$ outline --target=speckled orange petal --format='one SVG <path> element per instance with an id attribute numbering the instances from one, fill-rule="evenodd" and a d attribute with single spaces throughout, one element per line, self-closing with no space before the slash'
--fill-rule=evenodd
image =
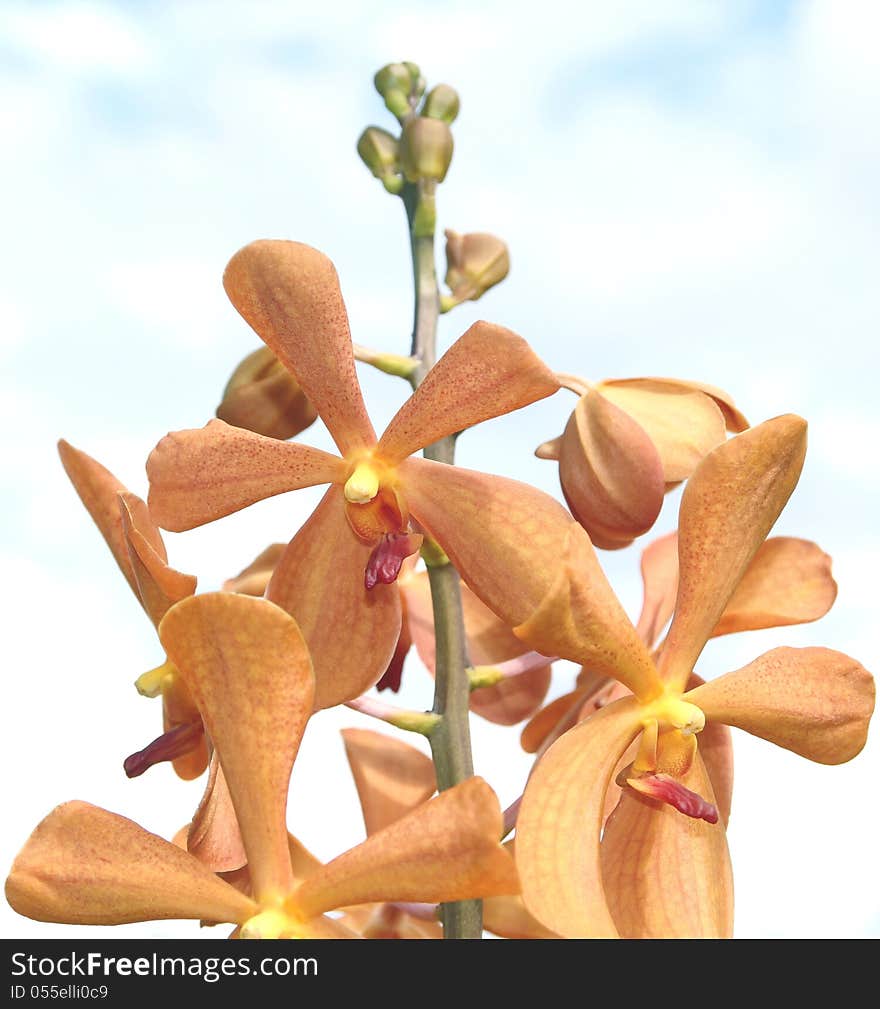
<path id="1" fill-rule="evenodd" d="M 292 881 L 285 816 L 290 773 L 305 726 L 313 708 L 314 676 L 306 644 L 297 625 L 283 610 L 267 600 L 229 593 L 211 593 L 185 599 L 168 611 L 159 628 L 162 643 L 194 694 L 219 757 L 239 823 L 258 901 L 267 904 L 289 891 Z"/>
<path id="2" fill-rule="evenodd" d="M 527 785 L 517 821 L 516 858 L 525 906 L 542 924 L 564 938 L 615 938 L 618 934 L 603 892 L 599 844 L 604 812 L 604 799 L 619 758 L 642 728 L 637 702 L 631 697 L 603 709 L 565 734 L 550 747 L 535 767 Z"/>
<path id="3" fill-rule="evenodd" d="M 60 805 L 40 823 L 16 859 L 6 884 L 6 897 L 16 912 L 36 920 L 73 924 L 116 924 L 164 919 L 204 919 L 221 922 L 243 922 L 257 910 L 253 902 L 220 879 L 183 850 L 125 818 L 78 800 Z"/>
<path id="4" fill-rule="evenodd" d="M 602 875 L 608 903 L 620 934 L 627 938 L 725 938 L 733 933 L 733 885 L 729 854 L 723 826 L 686 816 L 666 804 L 645 798 L 630 789 L 624 789 L 618 806 L 607 820 L 601 846 Z M 708 775 L 698 755 L 681 783 L 709 800 L 714 801 Z"/>
<path id="5" fill-rule="evenodd" d="M 371 730 L 349 728 L 341 730 L 346 754 L 355 782 L 368 835 L 375 833 L 394 822 L 428 799 L 437 789 L 433 762 L 429 756 L 400 740 Z"/>
<path id="6" fill-rule="evenodd" d="M 401 461 L 420 449 L 445 437 L 492 418 L 501 416 L 551 395 L 560 388 L 557 378 L 537 356 L 526 341 L 506 328 L 481 321 L 474 324 L 450 348 L 428 373 L 423 382 L 390 422 L 378 445 L 377 453 L 391 464 Z"/>
<path id="7" fill-rule="evenodd" d="M 549 495 L 517 481 L 411 457 L 397 468 L 410 512 L 440 545 L 474 593 L 510 627 L 523 622 L 534 612 L 556 580 L 557 571 L 565 552 L 569 529 L 575 525 L 569 513 Z"/>
<path id="8" fill-rule="evenodd" d="M 138 597 L 152 622 L 157 625 L 169 607 L 181 599 L 194 594 L 197 583 L 196 577 L 181 572 L 169 566 L 165 557 L 156 550 L 145 532 L 145 522 L 150 530 L 155 531 L 155 527 L 149 522 L 145 504 L 141 499 L 130 493 L 121 493 L 119 497 L 119 505 L 122 522 L 123 534 L 127 543 L 132 570 L 135 577 Z"/>
<path id="9" fill-rule="evenodd" d="M 683 689 L 698 657 L 717 624 L 752 559 L 778 517 L 798 481 L 806 450 L 806 421 L 794 415 L 783 415 L 754 427 L 719 446 L 705 458 L 687 484 L 682 498 L 679 520 L 679 584 L 676 611 L 659 660 L 660 673 L 673 689 Z"/>
<path id="10" fill-rule="evenodd" d="M 277 543 L 269 546 L 263 551 L 245 568 L 234 577 L 224 582 L 222 587 L 224 591 L 236 592 L 254 596 L 262 596 L 265 592 L 272 574 L 286 547 L 284 543 Z"/>
<path id="11" fill-rule="evenodd" d="M 308 915 L 353 904 L 385 900 L 440 902 L 514 893 L 519 889 L 513 860 L 499 842 L 502 831 L 502 815 L 495 794 L 482 778 L 471 778 L 432 799 L 321 868 L 299 886 L 290 901 L 303 914 Z"/>
<path id="12" fill-rule="evenodd" d="M 327 427 L 342 454 L 376 444 L 375 434 L 366 412 L 355 368 L 348 319 L 335 268 L 325 255 L 306 245 L 290 241 L 262 240 L 247 245 L 233 256 L 222 278 L 228 296 L 241 315 L 296 378 Z"/>
<path id="13" fill-rule="evenodd" d="M 308 876 L 323 864 L 320 859 L 315 856 L 292 834 L 288 834 L 288 846 L 290 857 L 291 869 L 294 880 L 298 882 Z M 244 864 L 239 869 L 219 873 L 224 880 L 241 892 L 249 896 L 253 895 L 250 871 L 248 865 Z"/>
<path id="14" fill-rule="evenodd" d="M 292 490 L 345 479 L 346 467 L 341 459 L 317 449 L 297 443 L 283 442 L 228 425 L 220 420 L 212 420 L 203 428 L 174 432 L 162 439 L 147 459 L 147 472 L 150 482 L 149 505 L 151 513 L 161 527 L 174 531 L 188 530 L 235 512 L 263 499 Z"/>
<path id="15" fill-rule="evenodd" d="M 136 596 L 138 589 L 122 525 L 118 497 L 120 493 L 127 493 L 127 488 L 111 473 L 94 459 L 62 439 L 58 443 L 58 450 L 63 466 L 77 493 L 108 545 L 116 561 Z M 145 506 L 139 524 L 142 533 L 156 552 L 166 561 L 167 556 L 159 531 L 149 519 Z"/>
<path id="16" fill-rule="evenodd" d="M 637 634 L 609 585 L 588 537 L 582 527 L 572 525 L 566 550 L 556 582 L 538 608 L 527 621 L 514 628 L 515 633 L 537 651 L 575 661 L 588 667 L 594 673 L 618 680 L 643 700 L 658 696 L 662 687 L 647 649 Z"/>
<path id="17" fill-rule="evenodd" d="M 673 531 L 655 540 L 643 550 L 641 560 L 641 570 L 643 582 L 643 604 L 636 628 L 639 635 L 649 648 L 654 648 L 661 632 L 671 617 L 675 606 L 678 582 L 678 550 L 677 533 Z"/>
<path id="18" fill-rule="evenodd" d="M 547 693 L 551 677 L 550 664 L 507 678 L 495 685 L 472 690 L 470 697 L 470 707 L 473 712 L 497 724 L 512 725 L 533 714 Z M 473 594 L 466 585 L 461 585 L 461 592 L 469 661 L 474 665 L 494 665 L 522 655 L 525 646 L 501 620 Z M 434 670 L 435 648 L 433 612 L 427 572 L 421 571 L 399 583 L 406 599 L 408 626 L 420 658 L 432 675 Z"/>
<path id="19" fill-rule="evenodd" d="M 372 548 L 358 539 L 347 522 L 341 488 L 331 486 L 315 511 L 288 546 L 277 565 L 266 595 L 295 618 L 307 641 L 314 665 L 316 681 L 315 708 L 323 709 L 357 697 L 375 683 L 387 668 L 399 636 L 401 619 L 399 590 L 396 585 L 378 584 L 369 592 L 364 586 L 364 573 Z"/>
<path id="20" fill-rule="evenodd" d="M 234 871 L 246 864 L 247 858 L 232 801 L 221 766 L 215 750 L 209 765 L 209 776 L 203 796 L 195 813 L 186 838 L 187 850 L 213 871 L 218 873 Z"/>
<path id="21" fill-rule="evenodd" d="M 634 419 L 650 437 L 662 461 L 664 478 L 667 483 L 675 483 L 688 477 L 706 454 L 725 440 L 725 420 L 720 408 L 710 396 L 673 381 L 660 381 L 648 379 L 633 379 L 607 382 L 597 385 L 597 391 Z"/>
<path id="22" fill-rule="evenodd" d="M 623 547 L 652 527 L 659 513 L 665 492 L 663 468 L 656 448 L 644 429 L 626 413 L 596 391 L 591 391 L 580 398 L 567 424 L 559 445 L 560 482 L 567 501 L 575 517 L 586 529 L 595 545 L 608 550 Z"/>
<path id="23" fill-rule="evenodd" d="M 864 745 L 875 698 L 874 678 L 861 664 L 843 653 L 820 647 L 794 648 L 783 647 L 771 650 L 741 669 L 721 676 L 687 693 L 684 698 L 701 707 L 707 718 L 740 728 L 817 762 L 829 764 L 842 763 L 856 756 Z"/>
<path id="24" fill-rule="evenodd" d="M 774 537 L 762 544 L 745 573 L 713 633 L 713 637 L 735 632 L 810 622 L 818 619 L 828 612 L 836 597 L 838 587 L 831 574 L 831 558 L 814 543 L 807 540 L 787 537 Z"/>

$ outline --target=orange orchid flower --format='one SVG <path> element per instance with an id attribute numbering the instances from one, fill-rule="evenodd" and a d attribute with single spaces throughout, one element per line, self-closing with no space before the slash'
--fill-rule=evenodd
<path id="1" fill-rule="evenodd" d="M 365 408 L 356 374 L 348 322 L 335 270 L 326 256 L 308 246 L 286 241 L 258 241 L 237 252 L 226 269 L 223 282 L 233 304 L 296 379 L 332 435 L 341 455 L 261 436 L 214 420 L 203 429 L 172 433 L 161 441 L 148 460 L 150 510 L 161 527 L 182 532 L 281 492 L 326 483 L 332 485 L 314 513 L 292 540 L 276 566 L 266 594 L 296 618 L 307 640 L 317 673 L 316 709 L 357 697 L 383 675 L 398 641 L 401 622 L 399 592 L 394 584 L 404 558 L 418 551 L 422 537 L 410 526 L 410 517 L 422 525 L 423 501 L 440 502 L 447 515 L 462 528 L 474 525 L 476 508 L 491 494 L 506 495 L 521 485 L 409 457 L 420 449 L 462 429 L 519 408 L 556 392 L 560 383 L 522 339 L 504 328 L 477 322 L 445 354 L 377 440 Z M 489 554 L 496 577 L 505 579 L 504 539 L 482 532 L 463 567 L 484 567 Z"/>
<path id="2" fill-rule="evenodd" d="M 162 642 L 196 699 L 219 758 L 246 850 L 251 893 L 244 893 L 218 876 L 195 857 L 124 818 L 80 801 L 61 805 L 38 826 L 15 861 L 6 885 L 6 897 L 17 912 L 38 920 L 77 924 L 108 924 L 174 918 L 234 923 L 241 938 L 352 938 L 357 936 L 325 913 L 343 906 L 380 901 L 449 901 L 517 891 L 518 883 L 513 860 L 498 842 L 502 819 L 496 796 L 482 779 L 471 777 L 315 871 L 300 877 L 286 828 L 286 807 L 290 775 L 304 730 L 314 706 L 314 674 L 305 641 L 294 620 L 270 601 L 228 593 L 211 593 L 185 599 L 170 609 L 158 628 Z"/>
<path id="3" fill-rule="evenodd" d="M 573 376 L 560 376 L 562 382 L 581 396 L 561 436 L 538 447 L 537 457 L 558 461 L 561 486 L 572 513 L 584 527 L 595 545 L 607 549 L 623 548 L 652 527 L 659 514 L 665 492 L 690 476 L 702 458 L 725 440 L 725 431 L 741 432 L 749 425 L 725 392 L 703 384 L 676 379 L 642 378 L 604 381 L 592 384 Z"/>
<path id="4" fill-rule="evenodd" d="M 90 456 L 61 439 L 57 445 L 63 466 L 79 496 L 104 538 L 129 585 L 155 627 L 174 603 L 194 593 L 197 579 L 168 566 L 167 554 L 161 535 L 142 500 L 131 492 L 109 471 Z M 185 781 L 198 777 L 207 767 L 208 755 L 200 715 L 187 688 L 174 667 L 167 659 L 163 664 L 140 677 L 136 684 L 140 692 L 148 696 L 162 695 L 164 734 L 144 750 L 127 758 L 126 770 L 130 777 L 141 773 L 158 760 L 170 759 L 177 774 Z"/>
<path id="5" fill-rule="evenodd" d="M 538 763 L 527 786 L 517 822 L 516 854 L 525 905 L 544 925 L 564 936 L 720 937 L 732 934 L 732 875 L 725 834 L 697 738 L 707 724 L 733 725 L 821 763 L 835 764 L 851 759 L 863 748 L 874 703 L 873 677 L 855 659 L 825 648 L 775 648 L 743 668 L 688 690 L 694 665 L 736 592 L 751 562 L 796 485 L 804 459 L 806 423 L 791 414 L 767 422 L 719 446 L 704 459 L 687 485 L 681 502 L 678 544 L 679 575 L 674 616 L 662 650 L 647 669 L 633 651 L 618 647 L 622 678 L 634 693 L 606 706 L 559 738 Z M 586 590 L 572 578 L 556 593 L 555 617 L 549 606 L 532 621 L 531 633 L 569 644 L 577 634 L 578 621 L 559 607 Z M 605 801 L 620 758 L 634 740 L 639 740 L 635 760 L 620 778 L 624 786 L 619 803 L 602 830 Z M 640 639 L 630 624 L 628 644 Z M 604 635 L 628 632 L 619 624 Z"/>
<path id="6" fill-rule="evenodd" d="M 831 574 L 831 558 L 811 541 L 789 537 L 774 537 L 761 544 L 710 637 L 714 638 L 736 632 L 813 622 L 826 614 L 836 598 L 837 584 Z M 628 694 L 628 689 L 610 678 L 593 676 L 586 667 L 579 672 L 574 690 L 559 697 L 536 714 L 525 727 L 520 741 L 527 752 L 542 752 L 566 730 L 604 706 Z M 645 644 L 655 652 L 660 636 L 673 613 L 678 582 L 678 541 L 676 531 L 656 539 L 642 552 L 643 604 L 635 629 Z M 729 729 L 717 722 L 706 726 L 701 738 L 701 752 L 705 759 L 721 816 L 727 823 L 732 785 L 732 758 Z M 611 808 L 616 804 L 615 787 L 611 787 L 606 798 Z M 630 763 L 634 755 L 628 751 L 621 763 Z"/>

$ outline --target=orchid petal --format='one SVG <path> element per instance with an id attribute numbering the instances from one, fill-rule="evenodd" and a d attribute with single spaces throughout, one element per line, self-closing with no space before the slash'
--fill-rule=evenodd
<path id="1" fill-rule="evenodd" d="M 836 597 L 837 586 L 831 574 L 831 558 L 814 543 L 806 540 L 786 537 L 774 537 L 762 544 L 742 578 L 712 635 L 714 637 L 734 632 L 810 622 L 818 619 L 828 612 Z"/>
<path id="2" fill-rule="evenodd" d="M 535 767 L 527 785 L 517 822 L 516 858 L 525 906 L 543 925 L 564 938 L 617 938 L 617 931 L 604 895 L 599 853 L 599 842 L 604 812 L 604 799 L 619 758 L 642 728 L 636 699 L 629 698 L 603 709 L 565 734 L 550 747 Z"/>
<path id="3" fill-rule="evenodd" d="M 372 548 L 358 539 L 348 525 L 341 488 L 334 486 L 329 489 L 315 511 L 288 546 L 277 565 L 267 590 L 267 597 L 295 617 L 308 644 L 315 670 L 316 685 L 315 706 L 317 711 L 357 697 L 375 683 L 387 668 L 400 633 L 401 616 L 399 591 L 396 586 L 379 584 L 369 591 L 364 588 L 364 573 Z"/>
<path id="4" fill-rule="evenodd" d="M 875 697 L 874 678 L 859 662 L 839 652 L 820 647 L 794 648 L 783 647 L 769 651 L 745 667 L 717 678 L 685 694 L 684 699 L 700 707 L 707 718 L 740 728 L 817 762 L 828 764 L 842 763 L 855 757 L 864 746 Z"/>
<path id="5" fill-rule="evenodd" d="M 643 700 L 658 696 L 662 688 L 649 653 L 630 622 L 609 585 L 588 537 L 582 527 L 572 525 L 565 555 L 556 583 L 536 610 L 527 621 L 513 629 L 516 634 L 538 651 L 581 663 L 595 674 L 615 678 Z"/>
<path id="6" fill-rule="evenodd" d="M 219 873 L 240 869 L 248 861 L 231 797 L 217 754 L 216 749 L 209 764 L 209 776 L 204 793 L 188 831 L 186 841 L 187 850 L 213 871 Z"/>
<path id="7" fill-rule="evenodd" d="M 221 922 L 243 922 L 257 910 L 253 902 L 220 879 L 184 851 L 125 818 L 78 800 L 60 805 L 40 823 L 16 859 L 6 884 L 6 898 L 17 912 L 35 920 L 74 924 L 116 924 L 164 919 L 204 919 Z"/>
<path id="8" fill-rule="evenodd" d="M 375 436 L 365 408 L 356 373 L 348 320 L 335 267 L 325 255 L 306 245 L 289 241 L 263 240 L 249 244 L 234 255 L 224 273 L 223 284 L 233 305 L 297 380 L 329 430 L 341 454 L 375 445 Z"/>
<path id="9" fill-rule="evenodd" d="M 675 483 L 688 478 L 703 457 L 725 440 L 725 420 L 720 408 L 709 396 L 672 381 L 659 381 L 647 379 L 632 379 L 602 383 L 597 386 L 597 391 L 634 419 L 649 436 L 659 454 L 663 467 L 664 478 L 667 483 Z"/>
<path id="10" fill-rule="evenodd" d="M 561 387 L 555 376 L 537 356 L 526 341 L 508 329 L 485 322 L 477 322 L 462 335 L 429 371 L 424 380 L 391 421 L 379 442 L 377 453 L 390 464 L 399 462 L 428 445 L 489 419 L 501 416 L 553 394 Z"/>
<path id="11" fill-rule="evenodd" d="M 169 566 L 165 557 L 156 550 L 145 531 L 145 521 L 147 521 L 147 529 L 155 532 L 155 526 L 148 522 L 146 504 L 133 494 L 123 493 L 118 496 L 123 533 L 128 547 L 131 566 L 137 588 L 138 597 L 152 622 L 157 625 L 170 606 L 181 599 L 194 594 L 197 583 L 195 576 L 182 573 Z"/>
<path id="12" fill-rule="evenodd" d="M 663 468 L 656 448 L 645 430 L 624 411 L 596 391 L 591 391 L 580 398 L 567 424 L 559 446 L 559 469 L 562 488 L 574 516 L 586 529 L 595 545 L 609 550 L 623 547 L 652 527 L 659 513 L 665 492 Z"/>
<path id="13" fill-rule="evenodd" d="M 521 896 L 516 895 L 485 898 L 483 902 L 483 923 L 485 929 L 500 937 L 514 939 L 557 939 L 561 937 L 546 928 L 526 909 Z M 511 840 L 504 843 L 504 847 L 514 855 L 515 842 Z"/>
<path id="14" fill-rule="evenodd" d="M 643 584 L 643 604 L 636 628 L 638 634 L 650 649 L 655 646 L 662 630 L 669 620 L 674 610 L 678 583 L 678 551 L 677 532 L 671 532 L 650 543 L 642 552 L 641 565 Z"/>
<path id="15" fill-rule="evenodd" d="M 546 740 L 566 716 L 571 715 L 574 722 L 574 709 L 577 705 L 579 699 L 584 696 L 580 690 L 576 690 L 557 697 L 535 714 L 522 730 L 520 741 L 524 751 L 530 753 L 537 753 Z"/>
<path id="16" fill-rule="evenodd" d="M 237 816 L 254 883 L 254 893 L 261 906 L 288 892 L 292 882 L 285 816 L 290 774 L 305 726 L 313 708 L 314 678 L 308 651 L 298 626 L 283 610 L 266 600 L 230 593 L 213 593 L 187 598 L 170 609 L 158 628 L 163 645 L 193 692 L 218 754 Z"/>
<path id="17" fill-rule="evenodd" d="M 564 556 L 569 529 L 576 525 L 563 507 L 550 496 L 518 481 L 411 457 L 397 468 L 411 514 L 441 546 L 472 591 L 510 627 L 523 622 L 534 612 L 556 579 L 557 560 Z"/>
<path id="18" fill-rule="evenodd" d="M 732 875 L 725 833 L 722 826 L 683 815 L 667 804 L 645 798 L 630 789 L 624 789 L 618 806 L 607 820 L 601 846 L 602 875 L 608 903 L 621 935 L 628 938 L 721 938 L 731 936 L 733 906 Z M 681 781 L 686 787 L 713 800 L 708 775 L 698 755 Z"/>
<path id="19" fill-rule="evenodd" d="M 113 474 L 94 459 L 62 439 L 58 443 L 58 450 L 63 466 L 77 493 L 108 545 L 116 561 L 134 593 L 138 596 L 138 589 L 120 516 L 118 497 L 120 493 L 128 493 L 126 488 Z M 139 517 L 145 520 L 138 524 L 143 534 L 163 560 L 168 560 L 159 531 L 149 519 L 145 506 Z"/>
<path id="20" fill-rule="evenodd" d="M 317 449 L 296 443 L 284 442 L 235 427 L 214 419 L 203 428 L 173 432 L 160 441 L 147 460 L 147 472 L 150 482 L 149 504 L 151 513 L 161 527 L 174 531 L 185 531 L 233 513 L 263 499 L 292 490 L 346 479 L 346 467 L 341 459 Z"/>
<path id="21" fill-rule="evenodd" d="M 739 433 L 747 429 L 750 425 L 743 413 L 738 409 L 729 393 L 711 384 L 688 380 L 676 379 L 676 384 L 705 393 L 713 399 L 724 416 L 727 432 Z"/>
<path id="22" fill-rule="evenodd" d="M 679 527 L 679 584 L 676 611 L 659 660 L 659 671 L 672 689 L 683 689 L 701 651 L 714 630 L 745 571 L 794 490 L 802 468 L 806 445 L 806 421 L 794 415 L 785 415 L 765 422 L 731 439 L 706 456 L 689 481 L 681 501 Z"/>
<path id="23" fill-rule="evenodd" d="M 403 741 L 370 730 L 349 728 L 341 730 L 346 752 L 356 785 L 368 837 L 386 827 L 428 799 L 436 790 L 435 770 L 431 758 Z"/>
<path id="24" fill-rule="evenodd" d="M 276 566 L 286 547 L 283 543 L 272 544 L 263 551 L 246 567 L 239 574 L 223 583 L 222 587 L 224 591 L 235 592 L 255 596 L 263 596 Z"/>
<path id="25" fill-rule="evenodd" d="M 499 842 L 502 829 L 502 815 L 494 791 L 480 778 L 471 778 L 447 790 L 316 871 L 297 888 L 290 901 L 300 913 L 308 915 L 353 904 L 384 900 L 443 902 L 514 893 L 519 889 L 513 860 Z"/>
<path id="26" fill-rule="evenodd" d="M 471 692 L 469 705 L 473 712 L 497 724 L 513 725 L 532 714 L 546 695 L 551 680 L 551 667 L 549 663 L 524 673 L 506 678 L 491 686 L 477 688 Z M 469 662 L 474 666 L 493 666 L 523 654 L 523 642 L 465 585 L 461 585 L 461 594 Z M 433 676 L 435 657 L 435 637 L 433 611 L 427 572 L 418 572 L 399 583 L 406 602 L 408 623 L 419 657 Z"/>

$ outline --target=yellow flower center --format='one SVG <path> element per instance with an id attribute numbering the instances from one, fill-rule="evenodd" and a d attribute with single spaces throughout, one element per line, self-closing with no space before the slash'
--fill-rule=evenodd
<path id="1" fill-rule="evenodd" d="M 642 717 L 644 726 L 654 721 L 661 727 L 667 727 L 677 729 L 685 735 L 690 735 L 702 731 L 705 726 L 706 720 L 703 711 L 697 706 L 683 700 L 676 694 L 666 694 L 642 706 Z"/>
<path id="2" fill-rule="evenodd" d="M 249 919 L 241 926 L 240 935 L 241 939 L 272 939 L 309 938 L 303 922 L 299 917 L 280 907 L 272 907 L 261 911 Z"/>
<path id="3" fill-rule="evenodd" d="M 170 688 L 178 674 L 176 667 L 167 659 L 163 664 L 142 674 L 135 682 L 136 689 L 143 696 L 154 698 L 165 692 Z"/>
<path id="4" fill-rule="evenodd" d="M 354 504 L 364 504 L 373 500 L 379 492 L 381 479 L 379 470 L 372 461 L 363 461 L 358 463 L 344 486 L 344 496 L 347 501 Z"/>

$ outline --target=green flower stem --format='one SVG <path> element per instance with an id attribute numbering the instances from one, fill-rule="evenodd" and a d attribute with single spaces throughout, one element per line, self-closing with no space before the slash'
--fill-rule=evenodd
<path id="1" fill-rule="evenodd" d="M 473 775 L 469 725 L 469 699 L 470 689 L 459 575 L 451 564 L 441 562 L 428 565 L 435 629 L 435 687 L 433 711 L 439 719 L 429 736 L 438 784 L 441 790 L 450 788 Z M 434 256 L 434 193 L 430 193 L 430 208 L 423 207 L 424 187 L 407 183 L 402 194 L 408 220 L 414 273 L 415 305 L 411 355 L 418 363 L 409 379 L 416 389 L 436 360 L 436 337 L 440 303 Z M 482 934 L 482 901 L 471 900 L 441 904 L 440 912 L 445 938 L 480 938 Z M 427 458 L 450 465 L 454 463 L 455 438 L 448 437 L 424 449 Z"/>

